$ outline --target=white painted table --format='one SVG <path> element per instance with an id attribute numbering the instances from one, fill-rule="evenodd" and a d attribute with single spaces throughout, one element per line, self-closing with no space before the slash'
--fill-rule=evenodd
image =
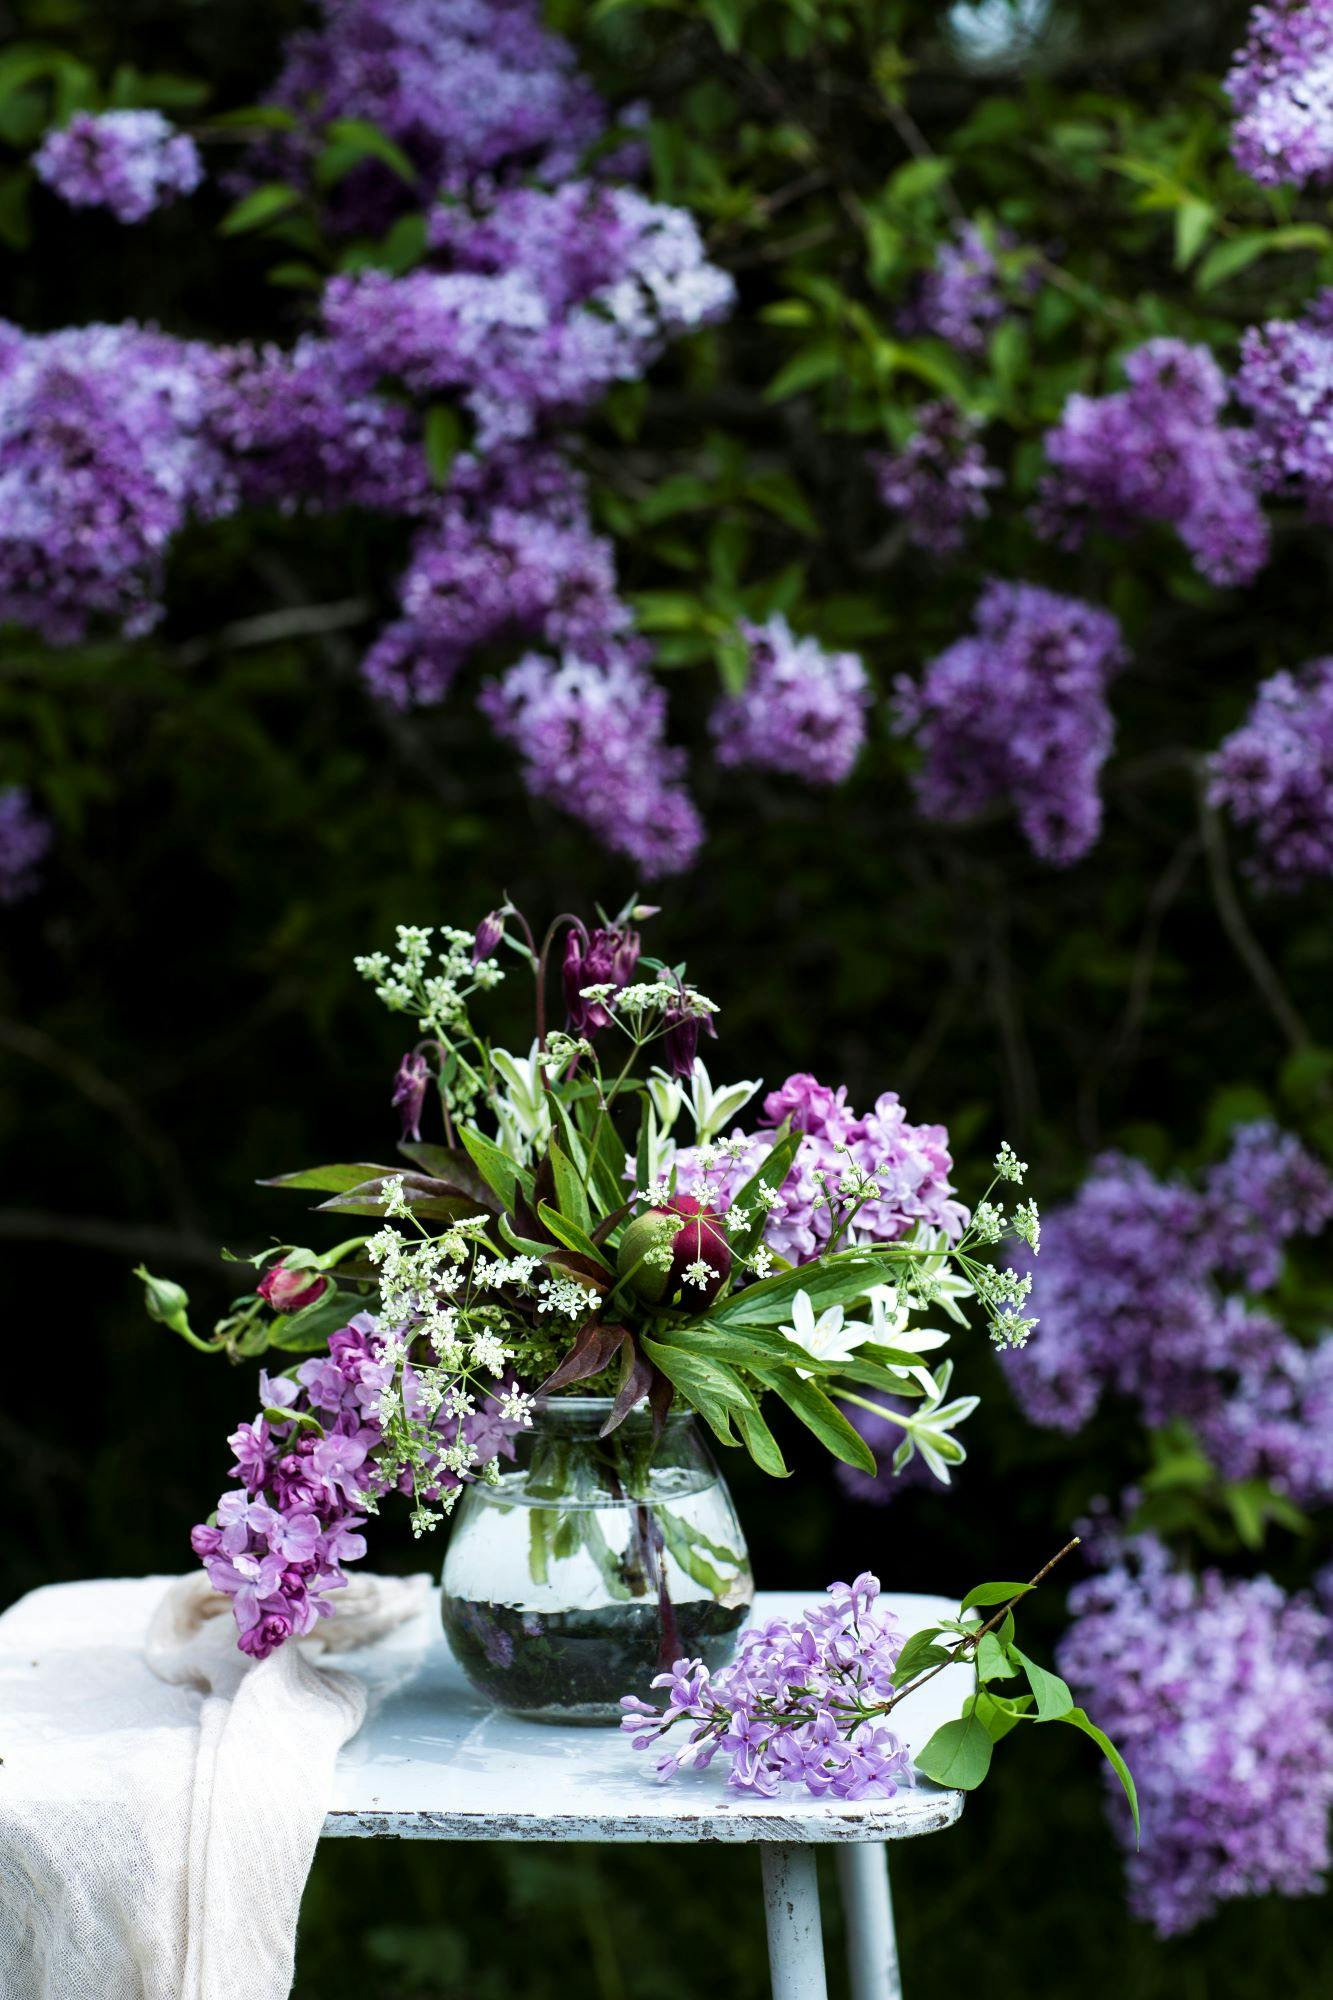
<path id="1" fill-rule="evenodd" d="M 652 1774 L 652 1754 L 636 1753 L 616 1729 L 568 1728 L 525 1722 L 496 1711 L 468 1687 L 433 1616 L 410 1624 L 368 1652 L 340 1656 L 335 1664 L 360 1672 L 373 1690 L 367 1722 L 339 1757 L 324 1837 L 617 1842 L 755 1842 L 760 1848 L 774 2000 L 825 2000 L 826 1990 L 814 1848 L 835 1845 L 848 1937 L 853 2000 L 902 2000 L 884 1843 L 941 1830 L 958 1820 L 964 1795 L 925 1782 L 893 1799 L 841 1802 L 796 1793 L 771 1801 L 727 1791 L 719 1765 L 660 1784 Z M 80 1697 L 95 1703 L 99 1676 L 106 1692 L 130 1679 L 166 1725 L 188 1726 L 196 1696 L 153 1680 L 135 1640 L 156 1593 L 147 1581 L 97 1587 L 103 1607 L 114 1592 L 118 1612 Z M 902 1708 L 899 1732 L 914 1750 L 959 1709 L 971 1686 L 970 1668 L 948 1668 Z M 26 1644 L 11 1687 L 0 1687 L 0 1713 L 11 1695 L 33 1716 L 42 1712 L 41 1667 Z M 956 1600 L 886 1594 L 908 1632 L 956 1611 Z M 817 1597 L 813 1593 L 761 1593 L 756 1617 L 792 1616 Z M 43 1593 L 52 1610 L 85 1586 Z M 57 1733 L 60 1714 L 46 1707 L 43 1727 Z"/>
<path id="2" fill-rule="evenodd" d="M 774 1801 L 726 1790 L 720 1765 L 661 1784 L 654 1778 L 652 1753 L 639 1753 L 614 1729 L 568 1728 L 521 1721 L 491 1708 L 469 1688 L 439 1633 L 406 1679 L 395 1673 L 390 1648 L 379 1649 L 394 1685 L 386 1685 L 363 1729 L 340 1757 L 325 1835 L 471 1840 L 639 1842 L 754 1842 L 760 1845 L 774 2000 L 824 2000 L 826 1990 L 814 1847 L 835 1844 L 844 1905 L 854 2000 L 902 2000 L 884 1843 L 939 1831 L 958 1820 L 964 1795 L 925 1782 L 893 1799 L 843 1803 L 795 1792 Z M 972 1684 L 970 1668 L 943 1672 L 900 1710 L 901 1734 L 917 1750 L 941 1722 L 957 1714 Z M 957 1611 L 956 1599 L 888 1594 L 887 1601 L 909 1632 Z M 761 1593 L 755 1617 L 793 1616 L 817 1597 L 813 1593 Z"/>

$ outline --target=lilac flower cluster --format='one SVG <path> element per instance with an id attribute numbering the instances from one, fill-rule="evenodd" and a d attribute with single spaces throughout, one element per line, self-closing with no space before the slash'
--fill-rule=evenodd
<path id="1" fill-rule="evenodd" d="M 1272 0 L 1253 9 L 1244 42 L 1224 83 L 1237 115 L 1232 137 L 1232 150 L 1238 166 L 1263 186 L 1303 185 L 1333 178 L 1333 9 L 1328 0 Z"/>
<path id="2" fill-rule="evenodd" d="M 1074 1618 L 1057 1654 L 1059 1670 L 1113 1738 L 1137 1776 L 1144 1829 L 1138 1853 L 1127 1814 L 1116 1809 L 1113 1822 L 1126 1852 L 1131 1906 L 1164 1937 L 1187 1931 L 1227 1900 L 1274 1891 L 1291 1896 L 1318 1892 L 1329 1864 L 1329 1810 L 1333 1803 L 1333 1666 L 1329 1662 L 1326 1619 L 1306 1597 L 1287 1597 L 1270 1579 L 1232 1580 L 1211 1569 L 1196 1577 L 1175 1569 L 1160 1543 L 1147 1537 L 1129 1543 L 1106 1572 L 1077 1586 L 1069 1599 Z"/>
<path id="3" fill-rule="evenodd" d="M 47 132 L 31 163 L 36 176 L 71 206 L 109 209 L 121 223 L 137 223 L 178 196 L 192 194 L 203 180 L 203 168 L 195 142 L 155 110 L 123 110 L 100 113 L 76 112 L 64 126 Z"/>
<path id="4" fill-rule="evenodd" d="M 1264 492 L 1302 505 L 1310 521 L 1323 526 L 1333 522 L 1333 289 L 1318 294 L 1301 319 L 1269 321 L 1245 331 L 1233 392 L 1251 420 L 1245 448 Z"/>
<path id="5" fill-rule="evenodd" d="M 526 437 L 542 416 L 565 415 L 588 407 L 615 382 L 639 378 L 671 337 L 725 317 L 735 297 L 730 277 L 707 261 L 696 225 L 686 212 L 651 202 L 634 190 L 573 181 L 552 192 L 526 188 L 502 192 L 478 218 L 460 209 L 444 209 L 432 222 L 433 242 L 452 268 L 418 271 L 396 279 L 379 270 L 332 280 L 324 296 L 324 317 L 334 339 L 350 356 L 419 393 L 458 391 L 476 423 L 480 449 Z"/>
<path id="6" fill-rule="evenodd" d="M 559 662 L 531 653 L 483 689 L 479 703 L 500 735 L 520 751 L 527 788 L 582 821 L 612 850 L 627 854 L 649 880 L 690 866 L 702 842 L 703 830 L 695 807 L 683 785 L 684 756 L 665 742 L 666 696 L 628 649 L 593 661 L 568 653 Z"/>
<path id="7" fill-rule="evenodd" d="M 1102 809 L 1097 780 L 1112 745 L 1113 725 L 1106 699 L 1106 684 L 1125 659 L 1119 626 L 1108 611 L 1034 586 L 994 581 L 984 590 L 974 613 L 975 631 L 930 662 L 919 685 L 903 677 L 897 684 L 897 728 L 916 737 L 925 761 L 914 782 L 919 808 L 927 818 L 948 822 L 967 820 L 996 802 L 1010 799 L 1033 851 L 1047 861 L 1065 865 L 1085 855 L 1098 837 Z"/>
<path id="8" fill-rule="evenodd" d="M 34 336 L 0 322 L 0 620 L 15 620 L 58 644 L 79 640 L 96 617 L 107 617 L 132 636 L 150 629 L 158 617 L 163 561 L 171 540 L 190 516 L 217 517 L 236 503 L 236 485 L 230 466 L 209 433 L 211 350 L 132 325 L 95 325 Z"/>
<path id="9" fill-rule="evenodd" d="M 773 1143 L 772 1134 L 786 1119 L 804 1138 L 767 1219 L 763 1241 L 787 1261 L 800 1265 L 820 1255 L 834 1226 L 818 1175 L 829 1174 L 837 1181 L 850 1165 L 878 1178 L 883 1192 L 857 1210 L 848 1235 L 848 1242 L 885 1243 L 897 1240 L 919 1224 L 957 1240 L 967 1223 L 967 1211 L 954 1199 L 947 1129 L 939 1125 L 911 1125 L 896 1092 L 882 1093 L 869 1113 L 859 1116 L 847 1105 L 845 1085 L 835 1091 L 801 1072 L 765 1097 L 759 1131 L 731 1135 L 746 1142 L 746 1150 L 733 1159 L 714 1160 L 711 1149 L 681 1148 L 671 1158 L 680 1192 L 709 1197 L 711 1206 L 724 1209 L 759 1168 Z"/>
<path id="10" fill-rule="evenodd" d="M 1057 427 L 1046 435 L 1045 448 L 1051 470 L 1042 481 L 1037 510 L 1038 529 L 1067 548 L 1077 547 L 1091 526 L 1119 535 L 1148 520 L 1173 525 L 1202 575 L 1219 584 L 1248 583 L 1268 560 L 1269 536 L 1244 433 L 1219 421 L 1227 395 L 1226 379 L 1206 348 L 1163 337 L 1138 348 L 1125 361 L 1128 388 L 1102 397 L 1070 396 Z"/>
<path id="11" fill-rule="evenodd" d="M 907 334 L 929 333 L 947 342 L 961 354 L 974 358 L 984 354 L 988 339 L 1005 315 L 1005 302 L 996 255 L 986 237 L 974 223 L 959 222 L 951 239 L 940 243 L 932 268 L 924 275 L 900 317 L 900 329 Z M 1001 248 L 1012 247 L 1010 238 L 1000 237 Z"/>
<path id="12" fill-rule="evenodd" d="M 780 613 L 761 626 L 745 623 L 740 628 L 749 648 L 748 678 L 741 692 L 720 698 L 708 724 L 716 745 L 717 762 L 724 766 L 749 765 L 795 776 L 811 784 L 836 785 L 849 777 L 864 743 L 871 692 L 864 666 L 856 653 L 826 651 L 812 638 L 797 639 Z"/>
<path id="13" fill-rule="evenodd" d="M 264 1411 L 228 1438 L 235 1457 L 232 1473 L 240 1488 L 221 1497 L 214 1523 L 195 1526 L 191 1541 L 215 1588 L 231 1598 L 241 1650 L 260 1660 L 289 1638 L 303 1636 L 334 1609 L 328 1595 L 345 1584 L 344 1565 L 362 1558 L 367 1545 L 359 1531 L 387 1489 L 374 1455 L 382 1441 L 381 1400 L 393 1385 L 395 1367 L 375 1318 L 363 1312 L 329 1338 L 328 1351 L 299 1364 L 293 1376 L 259 1376 Z M 452 1441 L 474 1446 L 479 1460 L 513 1455 L 516 1425 L 501 1418 L 499 1390 L 478 1409 L 452 1424 Z M 425 1502 L 461 1484 L 460 1474 L 440 1467 L 434 1487 L 417 1489 Z M 296 1421 L 303 1415 L 316 1419 L 310 1427 Z M 404 1473 L 405 1490 L 411 1490 L 412 1474 Z"/>
<path id="14" fill-rule="evenodd" d="M 482 180 L 525 177 L 551 181 L 567 178 L 606 128 L 605 110 L 566 42 L 543 27 L 536 0 L 319 0 L 320 25 L 290 37 L 271 101 L 295 114 L 302 129 L 287 148 L 298 163 L 308 155 L 312 106 L 322 125 L 343 118 L 370 121 L 400 146 L 420 173 L 424 194 L 469 192 Z M 346 220 L 358 227 L 403 199 L 404 190 L 391 173 L 370 162 L 342 184 Z"/>
<path id="15" fill-rule="evenodd" d="M 989 464 L 979 439 L 980 423 L 950 402 L 938 400 L 922 406 L 914 434 L 900 452 L 871 456 L 881 502 L 891 511 L 902 515 L 909 542 L 928 551 L 949 552 L 961 547 L 969 524 L 985 519 L 989 512 L 988 491 L 1002 482 L 1000 473 Z"/>
<path id="16" fill-rule="evenodd" d="M 1245 723 L 1224 740 L 1210 760 L 1208 796 L 1213 804 L 1227 808 L 1234 820 L 1253 835 L 1252 873 L 1268 887 L 1290 891 L 1333 875 L 1333 657 L 1312 661 L 1298 673 L 1280 672 L 1261 683 Z"/>
<path id="17" fill-rule="evenodd" d="M 0 904 L 11 904 L 31 894 L 36 886 L 37 872 L 51 844 L 52 834 L 50 822 L 35 809 L 29 792 L 21 786 L 0 786 Z"/>
<path id="18" fill-rule="evenodd" d="M 1236 1129 L 1230 1154 L 1195 1187 L 1182 1179 L 1160 1180 L 1142 1163 L 1114 1153 L 1101 1157 L 1073 1201 L 1045 1216 L 1040 1260 L 1016 1253 L 1011 1262 L 1033 1273 L 1032 1306 L 1040 1322 L 1040 1338 L 1009 1359 L 1012 1385 L 1025 1412 L 1034 1423 L 1071 1432 L 1083 1427 L 1106 1392 L 1131 1400 L 1151 1427 L 1180 1417 L 1195 1425 L 1228 1477 L 1265 1476 L 1299 1502 L 1333 1497 L 1333 1447 L 1304 1432 L 1327 1400 L 1333 1341 L 1310 1349 L 1223 1289 L 1228 1278 L 1261 1290 L 1276 1279 L 1281 1245 L 1299 1234 L 1316 1234 L 1333 1216 L 1333 1180 L 1293 1137 L 1262 1120 Z"/>
<path id="19" fill-rule="evenodd" d="M 687 1727 L 684 1748 L 658 1757 L 656 1771 L 665 1780 L 684 1768 L 705 1769 L 719 1752 L 729 1759 L 728 1788 L 772 1797 L 785 1785 L 800 1785 L 813 1795 L 845 1799 L 892 1796 L 915 1782 L 910 1753 L 894 1733 L 875 1720 L 876 1710 L 893 1696 L 892 1677 L 906 1634 L 880 1600 L 879 1580 L 863 1573 L 851 1584 L 831 1583 L 826 1600 L 793 1621 L 773 1620 L 744 1632 L 735 1662 L 713 1675 L 701 1660 L 681 1660 L 651 1684 L 667 1692 L 661 1710 L 636 1696 L 624 1696 L 622 1727 L 638 1750 L 653 1748 L 677 1723 Z"/>

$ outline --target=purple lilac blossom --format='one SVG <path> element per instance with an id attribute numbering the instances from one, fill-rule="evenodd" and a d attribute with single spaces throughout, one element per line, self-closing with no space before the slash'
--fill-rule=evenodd
<path id="1" fill-rule="evenodd" d="M 975 630 L 929 663 L 919 684 L 900 676 L 897 687 L 897 731 L 915 736 L 925 760 L 913 783 L 924 817 L 945 822 L 965 821 L 997 802 L 1012 801 L 1022 831 L 1041 859 L 1063 866 L 1087 854 L 1099 834 L 1102 812 L 1098 779 L 1114 735 L 1105 686 L 1125 660 L 1120 628 L 1111 614 L 1091 604 L 1032 586 L 995 580 L 986 587 L 974 611 Z"/>
<path id="2" fill-rule="evenodd" d="M 908 541 L 928 551 L 949 553 L 962 547 L 968 526 L 987 517 L 989 510 L 988 492 L 1002 482 L 1000 473 L 989 464 L 979 439 L 981 424 L 950 402 L 937 400 L 921 407 L 915 432 L 899 452 L 872 454 L 871 461 L 881 502 L 888 510 L 902 515 Z"/>
<path id="3" fill-rule="evenodd" d="M 540 418 L 587 409 L 615 382 L 639 379 L 671 338 L 724 318 L 735 300 L 732 279 L 706 259 L 697 226 L 687 212 L 651 202 L 636 190 L 576 181 L 550 192 L 529 188 L 502 191 L 478 218 L 457 208 L 441 210 L 432 221 L 432 244 L 450 266 L 395 278 L 377 270 L 333 279 L 324 294 L 324 319 L 335 341 L 357 361 L 419 393 L 458 392 L 476 423 L 480 449 L 528 436 Z"/>
<path id="4" fill-rule="evenodd" d="M 52 833 L 50 822 L 35 809 L 30 793 L 21 786 L 0 786 L 0 904 L 12 904 L 31 894 L 37 886 L 38 871 L 51 845 Z"/>
<path id="5" fill-rule="evenodd" d="M 536 654 L 529 654 L 481 691 L 480 705 L 500 736 L 519 750 L 528 791 L 583 821 L 606 846 L 629 857 L 649 880 L 686 869 L 696 857 L 704 834 L 697 810 L 683 787 L 684 755 L 665 741 L 667 697 L 628 650 L 591 661 L 569 652 L 558 662 Z"/>
<path id="6" fill-rule="evenodd" d="M 724 695 L 715 706 L 709 724 L 719 765 L 749 765 L 791 775 L 813 784 L 835 785 L 849 777 L 864 743 L 871 692 L 864 666 L 856 653 L 827 653 L 812 637 L 797 639 L 780 613 L 761 626 L 744 623 L 739 628 L 750 649 L 747 683 L 737 695 Z"/>
<path id="7" fill-rule="evenodd" d="M 1226 810 L 1253 838 L 1248 870 L 1264 887 L 1288 892 L 1333 876 L 1333 657 L 1311 661 L 1297 673 L 1282 671 L 1261 683 L 1246 721 L 1223 741 L 1209 761 L 1208 800 Z"/>
<path id="8" fill-rule="evenodd" d="M 394 1364 L 383 1358 L 384 1339 L 373 1317 L 363 1313 L 329 1337 L 328 1352 L 299 1364 L 292 1376 L 259 1376 L 263 1409 L 315 1414 L 325 1435 L 261 1414 L 229 1438 L 236 1461 L 231 1471 L 240 1488 L 221 1497 L 214 1523 L 195 1526 L 191 1542 L 215 1589 L 231 1597 L 241 1650 L 260 1660 L 289 1638 L 303 1636 L 334 1609 L 328 1595 L 345 1584 L 344 1565 L 365 1555 L 363 1528 L 367 1514 L 388 1488 L 374 1458 L 383 1435 L 378 1413 L 381 1395 L 390 1386 Z M 513 1455 L 513 1426 L 498 1417 L 502 1384 L 475 1413 L 460 1420 L 436 1416 L 442 1444 L 470 1443 L 483 1458 Z M 462 1484 L 459 1474 L 438 1468 L 434 1485 L 418 1485 L 419 1498 L 428 1501 Z"/>
<path id="9" fill-rule="evenodd" d="M 1143 1841 L 1137 1853 L 1128 1813 L 1108 1786 L 1114 1828 L 1125 1851 L 1131 1907 L 1163 1937 L 1185 1933 L 1227 1900 L 1275 1891 L 1289 1896 L 1317 1893 L 1329 1864 L 1329 1811 L 1333 1801 L 1333 1677 L 1325 1618 L 1305 1596 L 1287 1597 L 1268 1577 L 1234 1581 L 1211 1569 L 1195 1577 L 1174 1568 L 1162 1544 L 1149 1537 L 1128 1542 L 1105 1573 L 1076 1586 L 1069 1596 L 1073 1622 L 1058 1648 L 1058 1669 L 1118 1746 L 1138 1781 Z"/>
<path id="10" fill-rule="evenodd" d="M 1250 582 L 1268 559 L 1269 536 L 1244 433 L 1219 421 L 1228 391 L 1225 379 L 1206 348 L 1163 337 L 1132 352 L 1124 364 L 1129 387 L 1101 397 L 1073 394 L 1044 442 L 1050 469 L 1041 484 L 1036 517 L 1039 530 L 1066 548 L 1077 548 L 1090 528 L 1123 535 L 1147 520 L 1174 526 L 1202 575 L 1220 585 Z"/>
<path id="11" fill-rule="evenodd" d="M 967 1223 L 967 1211 L 954 1199 L 947 1129 L 938 1125 L 911 1126 L 896 1092 L 883 1093 L 869 1113 L 859 1117 L 847 1104 L 845 1087 L 833 1092 L 808 1075 L 796 1075 L 766 1097 L 757 1133 L 734 1132 L 732 1138 L 748 1142 L 743 1157 L 708 1166 L 697 1147 L 678 1149 L 665 1163 L 664 1172 L 675 1168 L 679 1191 L 708 1198 L 710 1206 L 723 1210 L 758 1169 L 773 1144 L 772 1132 L 787 1118 L 804 1137 L 765 1224 L 763 1241 L 791 1263 L 807 1263 L 821 1254 L 834 1226 L 816 1173 L 840 1177 L 849 1164 L 876 1175 L 884 1191 L 857 1211 L 848 1233 L 848 1243 L 890 1243 L 920 1224 L 957 1240 Z"/>
<path id="12" fill-rule="evenodd" d="M 951 240 L 940 243 L 932 268 L 924 275 L 900 317 L 900 330 L 907 334 L 931 334 L 947 342 L 961 354 L 975 358 L 984 354 L 989 337 L 1005 315 L 1005 302 L 996 255 L 983 232 L 972 222 L 959 222 Z M 1002 249 L 1012 247 L 1012 239 L 1002 233 L 998 243 Z"/>
<path id="13" fill-rule="evenodd" d="M 1247 411 L 1251 424 L 1245 445 L 1262 491 L 1303 506 L 1307 519 L 1320 526 L 1333 522 L 1333 288 L 1319 293 L 1301 319 L 1268 321 L 1244 332 L 1234 387 L 1235 400 Z"/>
<path id="14" fill-rule="evenodd" d="M 1253 8 L 1244 41 L 1224 82 L 1236 114 L 1231 147 L 1238 166 L 1262 186 L 1321 184 L 1333 176 L 1333 9 L 1328 0 L 1277 0 Z"/>
<path id="15" fill-rule="evenodd" d="M 664 1780 L 684 1767 L 705 1769 L 720 1751 L 729 1761 L 728 1788 L 772 1797 L 785 1785 L 799 1785 L 815 1796 L 848 1799 L 891 1796 L 915 1783 L 911 1755 L 895 1734 L 878 1722 L 859 1722 L 860 1705 L 888 1700 L 893 1693 L 892 1675 L 906 1635 L 881 1600 L 879 1581 L 867 1572 L 851 1583 L 830 1584 L 826 1600 L 792 1621 L 773 1620 L 745 1631 L 734 1663 L 713 1675 L 701 1660 L 681 1659 L 651 1684 L 666 1691 L 661 1709 L 635 1696 L 624 1697 L 622 1727 L 637 1749 L 656 1748 L 669 1729 L 681 1724 L 686 1736 L 680 1752 L 660 1754 L 655 1769 Z"/>
<path id="16" fill-rule="evenodd" d="M 342 117 L 373 123 L 406 152 L 425 186 L 409 192 L 391 171 L 371 161 L 346 178 L 337 194 L 337 212 L 350 227 L 373 226 L 422 194 L 470 192 L 479 182 L 517 178 L 563 179 L 575 171 L 582 155 L 606 130 L 605 110 L 589 82 L 579 74 L 572 48 L 543 26 L 536 0 L 319 0 L 320 25 L 290 37 L 271 101 L 293 113 L 302 129 L 258 148 L 254 168 L 264 178 L 307 166 L 314 106 L 320 127 Z"/>
<path id="17" fill-rule="evenodd" d="M 210 519 L 230 511 L 237 498 L 233 473 L 208 433 L 213 351 L 134 325 L 93 325 L 33 336 L 0 321 L 0 618 L 28 626 L 56 645 L 78 641 L 98 617 L 110 619 L 131 637 L 144 633 L 159 619 L 163 567 L 170 542 L 191 515 Z"/>
<path id="18" fill-rule="evenodd" d="M 1143 1163 L 1115 1153 L 1102 1156 L 1072 1201 L 1045 1214 L 1040 1258 L 1015 1250 L 1008 1261 L 1034 1277 L 1030 1305 L 1038 1320 L 1038 1338 L 1006 1361 L 1017 1399 L 1031 1422 L 1072 1433 L 1083 1427 L 1108 1392 L 1133 1403 L 1144 1423 L 1156 1428 L 1178 1418 L 1190 1422 L 1226 1467 L 1250 1466 L 1244 1476 L 1267 1476 L 1300 1501 L 1333 1497 L 1333 1452 L 1296 1434 L 1327 1396 L 1329 1354 L 1300 1342 L 1222 1287 L 1229 1278 L 1264 1288 L 1276 1279 L 1282 1243 L 1323 1229 L 1333 1206 L 1329 1174 L 1290 1136 L 1261 1120 L 1236 1129 L 1230 1155 L 1195 1187 L 1181 1178 L 1159 1180 Z"/>
<path id="19" fill-rule="evenodd" d="M 119 110 L 102 113 L 76 112 L 65 126 L 47 132 L 31 163 L 36 176 L 70 206 L 109 209 L 121 223 L 138 223 L 176 197 L 193 193 L 203 179 L 202 163 L 194 139 L 178 131 L 162 113 L 152 110 Z"/>

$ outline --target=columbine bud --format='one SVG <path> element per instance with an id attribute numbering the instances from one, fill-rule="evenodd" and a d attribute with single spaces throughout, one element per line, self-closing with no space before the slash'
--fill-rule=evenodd
<path id="1" fill-rule="evenodd" d="M 630 982 L 639 959 L 641 944 L 638 932 L 614 927 L 599 927 L 588 933 L 579 928 L 572 929 L 567 937 L 562 973 L 569 1032 L 576 1036 L 589 1035 L 608 1025 L 612 1016 L 604 1003 L 585 1000 L 582 988 L 609 983 L 619 990 Z"/>
<path id="2" fill-rule="evenodd" d="M 674 1077 L 688 1079 L 692 1076 L 701 1028 L 705 1029 L 710 1037 L 717 1038 L 711 1014 L 697 1012 L 689 1005 L 683 988 L 680 997 L 668 1004 L 664 1014 L 665 1031 L 664 1050 L 667 1066 Z"/>
<path id="3" fill-rule="evenodd" d="M 424 1055 L 417 1051 L 411 1051 L 404 1056 L 395 1075 L 391 1103 L 399 1112 L 402 1126 L 402 1138 L 420 1141 L 420 1122 L 431 1075 L 430 1067 Z"/>
<path id="4" fill-rule="evenodd" d="M 293 1314 L 314 1303 L 328 1288 L 331 1280 L 325 1275 L 292 1269 L 281 1260 L 269 1268 L 256 1287 L 258 1295 L 277 1313 Z"/>
<path id="5" fill-rule="evenodd" d="M 504 912 L 492 911 L 485 916 L 477 927 L 472 952 L 472 963 L 474 967 L 494 954 L 504 935 Z"/>
<path id="6" fill-rule="evenodd" d="M 731 1273 L 733 1259 L 730 1245 L 715 1213 L 704 1208 L 695 1197 L 682 1194 L 661 1207 L 649 1209 L 629 1224 L 621 1239 L 617 1260 L 619 1276 L 628 1281 L 628 1288 L 647 1304 L 658 1304 L 679 1294 L 682 1306 L 699 1310 L 711 1303 Z M 697 1265 L 707 1265 L 709 1274 L 701 1284 L 686 1274 Z"/>

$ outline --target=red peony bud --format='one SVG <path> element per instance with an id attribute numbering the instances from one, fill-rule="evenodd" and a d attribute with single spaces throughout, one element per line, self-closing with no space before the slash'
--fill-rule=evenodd
<path id="1" fill-rule="evenodd" d="M 327 1276 L 289 1268 L 282 1260 L 269 1268 L 256 1287 L 257 1292 L 277 1313 L 292 1314 L 312 1304 L 324 1294 L 331 1282 Z"/>

